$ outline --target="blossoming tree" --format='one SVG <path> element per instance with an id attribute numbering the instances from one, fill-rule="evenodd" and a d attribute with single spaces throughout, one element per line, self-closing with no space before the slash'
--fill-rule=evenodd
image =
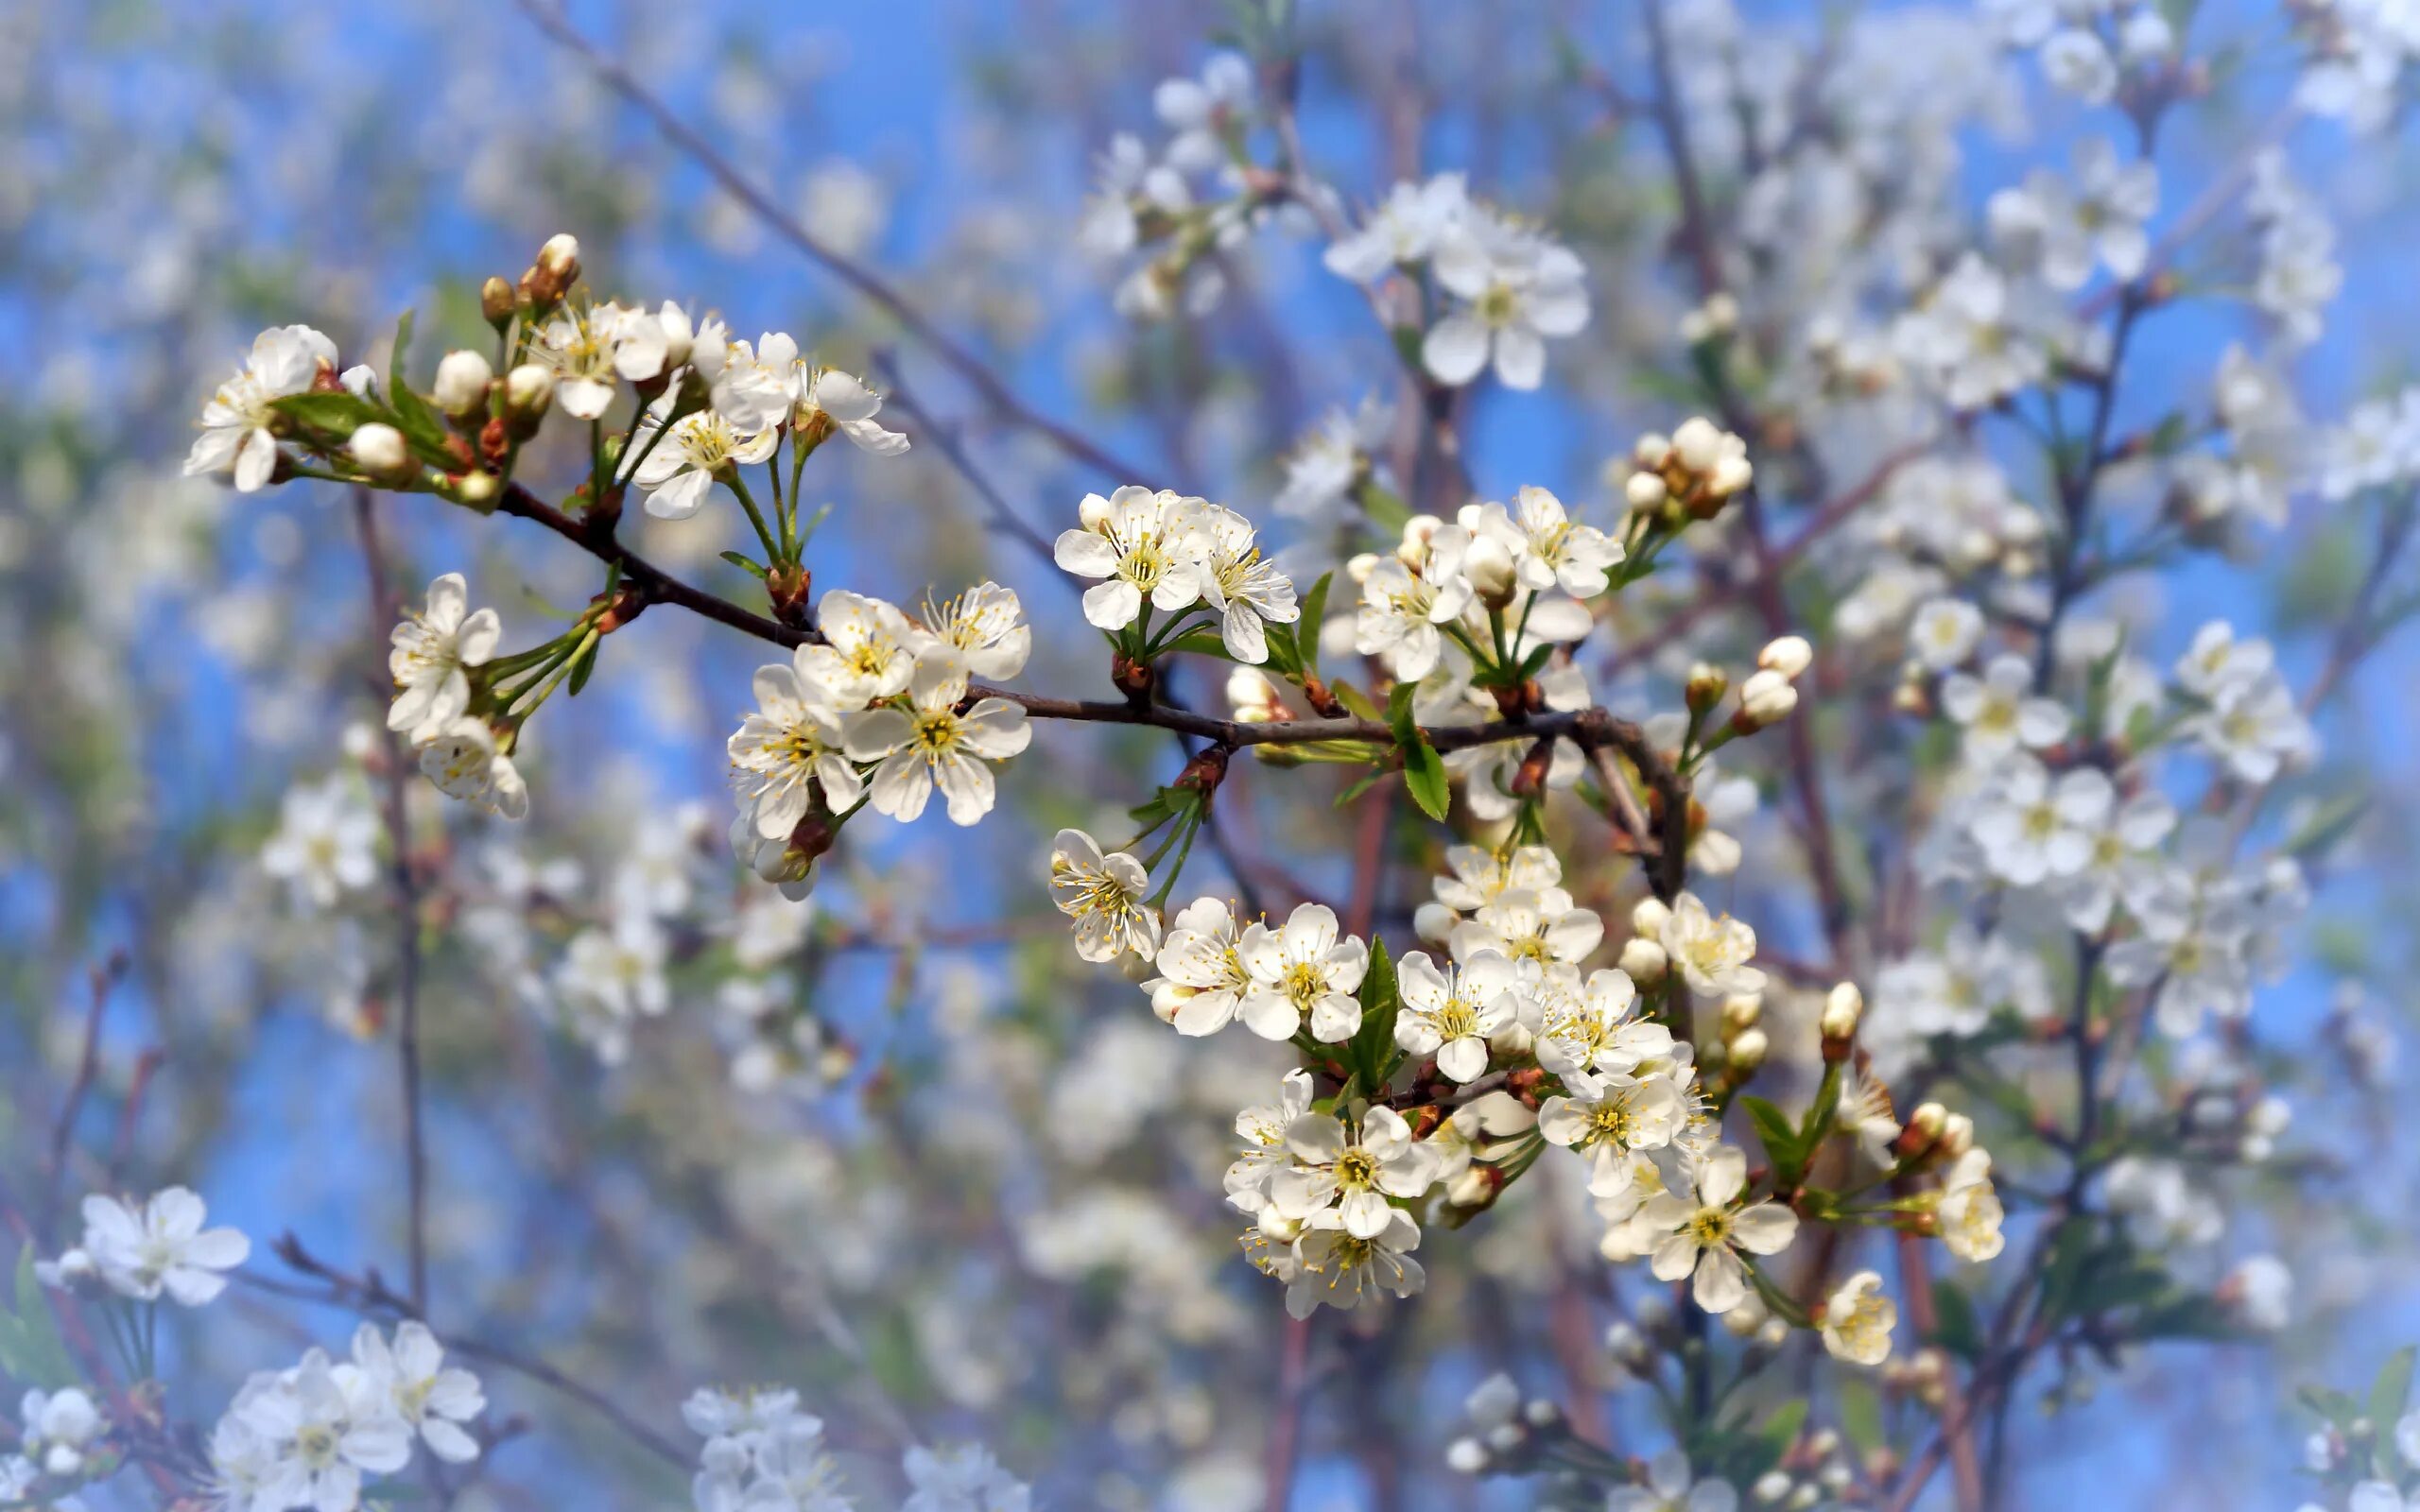
<path id="1" fill-rule="evenodd" d="M 835 168 L 804 216 L 561 9 L 524 0 L 515 34 L 656 129 L 732 216 L 798 251 L 850 293 L 810 339 L 749 322 L 750 286 L 677 296 L 610 232 L 551 234 L 519 275 L 461 281 L 390 329 L 282 309 L 204 403 L 176 489 L 233 521 L 307 494 L 321 539 L 263 545 L 264 579 L 297 596 L 340 554 L 360 589 L 285 637 L 350 727 L 306 746 L 256 823 L 194 829 L 174 902 L 132 891 L 121 917 L 175 922 L 89 963 L 76 1036 L 22 1057 L 43 1129 L 0 1203 L 24 1249 L 0 1367 L 26 1394 L 0 1464 L 0 1507 L 666 1504 L 728 1509 L 1297 1506 L 1330 1460 L 1367 1504 L 1730 1508 L 2036 1504 L 2030 1412 L 2135 1388 L 2145 1356 L 2191 1379 L 2313 1316 L 2294 1269 L 2361 1226 L 2298 1138 L 2287 1089 L 2358 1109 L 2389 1044 L 2360 1012 L 2255 1014 L 2260 1001 L 2379 970 L 2301 925 L 2321 887 L 2375 888 L 2348 843 L 2375 797 L 2323 747 L 2327 713 L 2408 616 L 2419 408 L 2406 392 L 2311 422 L 2294 377 L 2344 279 L 2333 228 L 2288 145 L 2392 119 L 2415 39 L 2379 6 L 2294 7 L 2291 96 L 2229 76 L 2228 19 L 2126 2 L 1744 20 L 1720 0 L 1660 0 L 1543 39 L 1543 83 L 1277 0 L 1242 5 L 1200 70 L 1162 81 L 1053 230 L 1104 272 L 1068 297 L 1120 319 L 1094 427 L 1006 373 L 1015 319 L 971 339 L 981 299 L 890 269 L 851 227 L 877 187 Z M 329 1064 L 382 1067 L 370 1166 L 340 1168 L 350 1227 L 275 1209 L 251 1238 L 209 1214 L 265 1206 L 164 1102 L 264 1098 L 276 1044 L 251 1028 L 302 994 Z M 2351 1351 L 2363 1392 L 2309 1391 L 2309 1493 L 2366 1512 L 2420 1495 L 2411 1355 Z M 2323 611 L 2279 621 L 2188 610 L 2223 562 L 2283 560 Z M 1980 177 L 1956 145 L 2032 95 L 2074 141 Z M 649 811 L 614 764 L 636 753 L 726 799 Z M 1447 86 L 1483 83 L 1485 153 L 1444 149 Z M 1561 387 L 1585 465 L 1517 420 Z M 1380 125 L 1379 170 L 1314 128 L 1366 109 Z M 136 997 L 160 1051 L 111 1037 L 111 1003 Z M 271 1000 L 215 1016 L 219 959 Z M 592 1452 L 513 1476 L 525 1433 Z M 1234 421 L 1239 384 L 1276 419 Z"/>

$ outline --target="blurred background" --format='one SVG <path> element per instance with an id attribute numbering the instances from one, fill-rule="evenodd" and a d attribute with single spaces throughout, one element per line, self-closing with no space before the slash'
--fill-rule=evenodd
<path id="1" fill-rule="evenodd" d="M 81 1192 L 188 1184 L 254 1239 L 257 1273 L 282 1232 L 336 1267 L 398 1272 L 403 1208 L 392 1017 L 399 914 L 383 890 L 312 907 L 259 865 L 290 790 L 329 782 L 372 795 L 385 651 L 349 499 L 307 482 L 248 497 L 177 473 L 198 408 L 262 326 L 306 320 L 381 371 L 398 315 L 418 309 L 417 366 L 483 336 L 475 289 L 569 230 L 596 290 L 718 313 L 871 373 L 917 447 L 898 461 L 823 453 L 810 481 L 816 580 L 909 603 L 991 576 L 1019 590 L 1039 630 L 1028 689 L 1103 697 L 1108 684 L 1070 588 L 989 505 L 936 436 L 1045 540 L 1110 477 L 1017 417 L 1049 416 L 1150 480 L 1230 502 L 1311 558 L 1335 559 L 1329 521 L 1276 514 L 1288 455 L 1329 416 L 1401 399 L 1390 341 L 1303 227 L 1275 216 L 1221 252 L 1216 308 L 1139 323 L 1115 307 L 1126 267 L 1080 245 L 1097 161 L 1120 130 L 1160 140 L 1151 94 L 1248 30 L 1248 12 L 1151 0 L 569 6 L 585 55 L 516 5 L 0 0 L 0 1157 L 15 1235 L 48 1251 Z M 1239 1036 L 1175 1040 L 1131 987 L 1078 967 L 1040 881 L 1049 834 L 1064 823 L 1110 835 L 1181 757 L 1146 732 L 1046 727 L 983 828 L 856 826 L 809 903 L 788 904 L 729 867 L 724 755 L 761 648 L 666 609 L 614 638 L 582 697 L 550 706 L 526 745 L 531 819 L 481 824 L 414 783 L 408 827 L 433 886 L 420 902 L 437 1319 L 546 1359 L 683 1446 L 676 1404 L 701 1382 L 786 1382 L 829 1420 L 854 1486 L 884 1487 L 896 1428 L 989 1442 L 1051 1508 L 1258 1507 L 1285 1323 L 1275 1292 L 1240 1262 L 1219 1191 L 1234 1110 L 1266 1099 L 1283 1052 Z M 2387 643 L 2319 716 L 2328 751 L 2295 800 L 2367 794 L 2247 1046 L 2297 1114 L 2285 1157 L 2237 1192 L 2205 1278 L 2257 1251 L 2293 1264 L 2292 1323 L 2266 1344 L 2131 1347 L 2087 1395 L 2048 1373 L 2025 1395 L 2011 1472 L 2024 1505 L 2288 1507 L 2302 1494 L 2299 1382 L 2360 1389 L 2390 1349 L 2420 1335 L 2398 1048 L 2411 1024 L 2413 652 Z M 1461 422 L 1478 497 L 1534 482 L 1605 512 L 1604 462 L 1688 412 L 1672 186 L 1638 113 L 1643 49 L 1628 5 L 1315 3 L 1295 17 L 1307 157 L 1356 211 L 1400 179 L 1461 169 L 1475 193 L 1547 223 L 1590 265 L 1593 323 L 1552 350 L 1543 391 L 1474 390 Z M 1660 1441 L 1597 1341 L 1635 1299 L 1599 1260 L 1579 1182 L 1538 1179 L 1469 1230 L 1431 1234 L 1429 1295 L 1321 1335 L 1295 1506 L 1526 1506 L 1524 1489 L 1444 1475 L 1436 1456 L 1476 1382 L 1501 1368 L 1646 1454 Z M 1841 156 L 1909 197 L 1805 258 L 1910 258 L 1974 231 L 1989 195 L 2111 126 L 2083 114 L 1963 10 L 1741 4 L 1680 6 L 1684 38 L 1746 35 L 1762 54 L 1824 60 L 1846 129 L 1906 158 Z M 2344 291 L 2290 369 L 2315 433 L 2414 375 L 2410 132 L 2276 119 L 2305 68 L 2288 12 L 2245 0 L 2193 18 L 2219 78 L 2161 143 L 2164 225 L 2268 132 L 2335 225 Z M 2103 590 L 2163 666 L 2213 613 L 2272 635 L 2300 679 L 2321 666 L 2367 540 L 2342 513 L 2302 499 L 2287 523 Z M 495 1372 L 490 1398 L 532 1429 L 497 1450 L 460 1506 L 680 1506 L 686 1477 L 608 1418 Z M 385 497 L 378 524 L 400 582 L 462 570 L 517 644 L 597 590 L 594 562 L 529 525 Z M 350 1336 L 350 1314 L 247 1286 L 169 1340 L 172 1411 L 207 1424 L 247 1373 Z M 1227 803 L 1236 852 L 1339 892 L 1350 829 L 1324 777 L 1247 771 Z M 1646 710 L 1695 655 L 1753 653 L 1760 626 L 1721 611 L 1666 640 L 1647 637 L 1705 584 L 1685 575 L 1623 600 L 1600 699 Z M 2224 301 L 2175 313 L 2132 353 L 2122 431 L 2207 393 L 2219 352 L 2260 322 Z M 1814 926 L 1766 773 L 1722 900 L 1786 953 Z M 740 597 L 737 513 L 712 507 L 687 522 L 626 521 L 646 554 Z M 1828 726 L 1847 833 L 1904 833 L 1892 756 Z M 999 379 L 1007 405 L 787 235 L 768 206 L 885 284 Z M 598 1053 L 596 971 L 665 981 L 618 1063 Z M 1892 421 L 1837 412 L 1813 439 L 1845 480 L 1887 449 Z M 1867 569 L 1816 554 L 1797 591 L 1826 618 Z M 2186 263 L 2223 286 L 2246 235 L 2223 217 Z M 712 150 L 709 163 L 612 81 L 617 68 Z M 1401 932 L 1426 884 L 1409 867 L 1378 916 Z M 575 443 L 524 473 L 578 481 Z M 92 1091 L 58 1122 L 92 1034 Z M 651 933 L 614 933 L 637 893 Z"/>

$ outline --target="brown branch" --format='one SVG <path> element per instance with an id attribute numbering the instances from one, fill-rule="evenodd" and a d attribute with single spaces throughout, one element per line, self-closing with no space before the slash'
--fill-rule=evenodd
<path id="1" fill-rule="evenodd" d="M 574 1376 L 536 1357 L 460 1332 L 436 1330 L 430 1330 L 446 1349 L 530 1379 L 591 1408 L 645 1449 L 683 1471 L 695 1469 L 695 1456 L 647 1422 Z M 421 1309 L 388 1286 L 374 1269 L 356 1277 L 317 1259 L 289 1231 L 271 1246 L 274 1252 L 289 1268 L 325 1282 L 326 1291 L 315 1291 L 248 1272 L 238 1274 L 248 1285 L 280 1296 L 348 1309 L 368 1317 L 428 1321 Z"/>
<path id="2" fill-rule="evenodd" d="M 880 307 L 970 386 L 994 413 L 1048 439 L 1063 455 L 1122 483 L 1147 481 L 1148 473 L 1028 405 L 967 347 L 945 333 L 885 279 L 814 235 L 625 67 L 575 28 L 554 0 L 515 0 L 515 4 L 550 40 L 581 60 L 598 80 L 650 119 L 660 133 L 774 233 L 861 296 Z"/>
<path id="3" fill-rule="evenodd" d="M 99 1067 L 99 1041 L 111 989 L 129 968 L 124 953 L 114 953 L 101 964 L 91 969 L 87 976 L 88 999 L 77 1072 L 64 1097 L 51 1133 L 47 1168 L 48 1183 L 43 1201 L 42 1230 L 46 1234 L 56 1222 L 64 1196 L 67 1161 L 82 1109 L 96 1080 Z"/>
<path id="4" fill-rule="evenodd" d="M 399 918 L 396 988 L 398 1006 L 397 1051 L 403 1108 L 406 1198 L 407 1260 L 410 1297 L 416 1311 L 427 1305 L 427 1168 L 423 1111 L 423 1082 L 419 1035 L 419 983 L 421 960 L 419 888 L 410 862 L 407 808 L 408 775 L 405 748 L 396 735 L 381 727 L 388 778 L 383 815 L 391 851 L 391 877 Z M 369 582 L 373 627 L 396 625 L 400 614 L 378 530 L 371 490 L 362 486 L 354 490 L 354 516 Z"/>

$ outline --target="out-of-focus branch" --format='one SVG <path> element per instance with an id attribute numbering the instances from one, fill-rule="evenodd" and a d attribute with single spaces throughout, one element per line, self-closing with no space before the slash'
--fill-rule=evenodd
<path id="1" fill-rule="evenodd" d="M 694 1468 L 694 1456 L 642 1418 L 568 1373 L 534 1356 L 465 1333 L 430 1328 L 444 1348 L 532 1380 L 591 1408 L 644 1449 L 683 1471 Z M 390 1288 L 374 1269 L 354 1276 L 317 1258 L 292 1233 L 286 1233 L 271 1247 L 287 1267 L 324 1283 L 324 1290 L 314 1290 L 246 1271 L 241 1278 L 246 1283 L 275 1295 L 347 1309 L 369 1317 L 428 1321 L 421 1309 Z"/>
<path id="2" fill-rule="evenodd" d="M 969 385 L 994 413 L 1047 439 L 1065 455 L 1122 483 L 1145 481 L 1150 475 L 1063 424 L 1036 411 L 966 346 L 945 333 L 884 278 L 815 236 L 622 64 L 578 30 L 553 0 L 515 0 L 515 4 L 550 40 L 579 60 L 605 85 L 649 118 L 663 135 L 769 229 L 888 315 Z"/>
<path id="3" fill-rule="evenodd" d="M 391 852 L 391 875 L 398 917 L 396 994 L 398 1009 L 397 1050 L 403 1108 L 409 1297 L 416 1311 L 427 1306 L 426 1202 L 427 1179 L 419 1028 L 419 984 L 421 960 L 419 888 L 411 865 L 406 800 L 409 779 L 404 746 L 392 731 L 382 731 L 388 776 L 383 816 Z M 374 629 L 395 625 L 400 613 L 379 531 L 370 489 L 354 490 L 354 511 L 366 571 Z"/>

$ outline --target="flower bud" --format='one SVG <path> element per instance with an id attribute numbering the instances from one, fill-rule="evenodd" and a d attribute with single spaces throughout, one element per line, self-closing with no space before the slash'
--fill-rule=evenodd
<path id="1" fill-rule="evenodd" d="M 554 386 L 553 373 L 539 364 L 525 364 L 513 369 L 505 378 L 505 416 L 509 429 L 516 438 L 525 439 L 536 431 L 552 402 Z"/>
<path id="2" fill-rule="evenodd" d="M 579 244 L 577 238 L 567 232 L 551 236 L 541 248 L 537 259 L 537 265 L 542 270 L 560 276 L 566 284 L 576 278 L 579 269 Z"/>
<path id="3" fill-rule="evenodd" d="M 1811 665 L 1812 652 L 1809 643 L 1801 636 L 1789 635 L 1774 639 L 1762 649 L 1757 660 L 1759 668 L 1778 673 L 1784 678 L 1794 681 Z"/>
<path id="4" fill-rule="evenodd" d="M 494 475 L 482 472 L 472 472 L 463 475 L 455 486 L 455 495 L 462 503 L 484 513 L 492 511 L 501 487 Z"/>
<path id="5" fill-rule="evenodd" d="M 1937 1143 L 1940 1153 L 1945 1160 L 1955 1160 L 1972 1148 L 1974 1141 L 1974 1125 L 1971 1118 L 1962 1114 L 1947 1114 Z"/>
<path id="6" fill-rule="evenodd" d="M 459 421 L 485 409 L 493 371 L 486 358 L 475 351 L 458 350 L 448 352 L 438 367 L 431 394 L 440 410 Z"/>
<path id="7" fill-rule="evenodd" d="M 1671 913 L 1666 903 L 1651 896 L 1641 900 L 1634 908 L 1631 918 L 1634 932 L 1643 936 L 1659 937 Z"/>
<path id="8" fill-rule="evenodd" d="M 1694 473 L 1707 474 L 1720 459 L 1722 453 L 1722 432 L 1703 417 L 1692 417 L 1678 427 L 1671 438 L 1671 449 L 1683 467 Z"/>
<path id="9" fill-rule="evenodd" d="M 1725 998 L 1721 1005 L 1722 1023 L 1736 1030 L 1743 1030 L 1757 1023 L 1761 1015 L 1761 995 L 1744 992 Z"/>
<path id="10" fill-rule="evenodd" d="M 1668 485 L 1659 473 L 1644 471 L 1632 473 L 1624 487 L 1626 500 L 1632 508 L 1642 512 L 1653 510 L 1664 503 L 1668 493 Z"/>
<path id="11" fill-rule="evenodd" d="M 1500 540 L 1489 535 L 1480 535 L 1474 540 L 1464 558 L 1463 569 L 1482 600 L 1499 608 L 1511 601 L 1516 587 L 1515 567 L 1511 551 Z"/>
<path id="12" fill-rule="evenodd" d="M 482 284 L 480 294 L 482 315 L 489 324 L 500 333 L 510 324 L 518 307 L 518 297 L 511 284 L 501 275 L 491 275 Z"/>
<path id="13" fill-rule="evenodd" d="M 1475 1437 L 1463 1436 L 1451 1441 L 1445 1452 L 1445 1462 L 1449 1469 L 1465 1475 L 1478 1475 L 1487 1469 L 1490 1457 L 1484 1446 Z"/>
<path id="14" fill-rule="evenodd" d="M 1719 703 L 1729 688 L 1728 676 L 1719 668 L 1704 662 L 1697 662 L 1690 668 L 1685 687 L 1685 698 L 1691 713 L 1702 716 Z"/>
<path id="15" fill-rule="evenodd" d="M 1618 966 L 1640 988 L 1651 988 L 1661 983 L 1668 971 L 1668 959 L 1662 946 L 1650 938 L 1635 936 L 1625 944 L 1618 958 Z"/>
<path id="16" fill-rule="evenodd" d="M 1820 1033 L 1826 1041 L 1845 1041 L 1855 1035 L 1863 1008 L 1862 993 L 1854 983 L 1842 982 L 1834 987 L 1827 995 L 1820 1021 Z"/>
<path id="17" fill-rule="evenodd" d="M 1753 1027 L 1740 1031 L 1731 1041 L 1728 1048 L 1728 1064 L 1735 1074 L 1744 1075 L 1754 1072 L 1761 1066 L 1770 1049 L 1770 1039 L 1762 1029 Z"/>
<path id="18" fill-rule="evenodd" d="M 1753 675 L 1741 688 L 1738 721 L 1746 732 L 1753 732 L 1788 717 L 1797 705 L 1798 694 L 1787 678 L 1774 671 L 1765 670 Z"/>
<path id="19" fill-rule="evenodd" d="M 407 473 L 411 466 L 409 451 L 403 434 L 394 427 L 381 422 L 371 422 L 356 427 L 347 447 L 353 458 L 364 472 L 374 478 L 394 479 Z"/>
<path id="20" fill-rule="evenodd" d="M 1639 467 L 1651 471 L 1660 471 L 1669 456 L 1673 443 L 1660 433 L 1647 433 L 1639 438 L 1634 446 L 1633 455 Z"/>

